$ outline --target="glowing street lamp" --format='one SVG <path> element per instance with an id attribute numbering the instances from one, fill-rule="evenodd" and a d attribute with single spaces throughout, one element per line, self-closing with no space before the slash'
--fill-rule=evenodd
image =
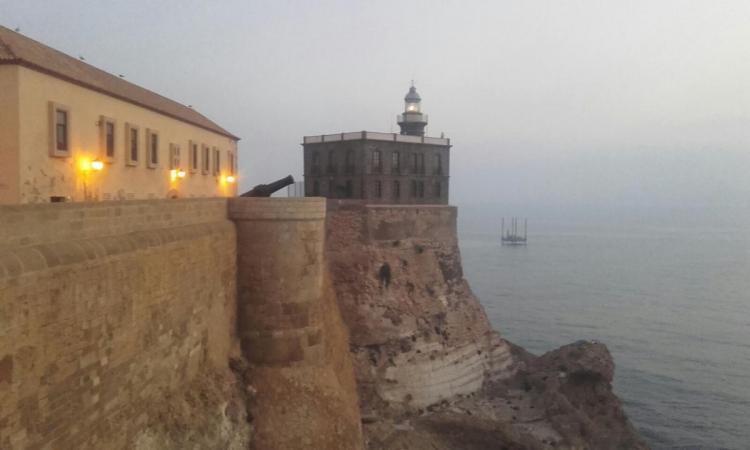
<path id="1" fill-rule="evenodd" d="M 104 164 L 101 160 L 97 159 L 95 159 L 95 160 L 91 162 L 90 166 L 92 170 L 96 171 L 100 171 L 103 169 L 104 165 Z"/>

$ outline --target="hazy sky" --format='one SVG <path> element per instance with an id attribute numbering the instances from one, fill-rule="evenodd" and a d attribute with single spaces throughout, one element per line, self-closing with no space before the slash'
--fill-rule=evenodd
<path id="1" fill-rule="evenodd" d="M 750 1 L 629 0 L 551 1 L 204 1 L 0 0 L 0 25 L 21 28 L 22 33 L 111 72 L 125 74 L 128 80 L 194 107 L 240 137 L 242 188 L 290 174 L 301 180 L 301 140 L 303 135 L 365 130 L 392 131 L 410 81 L 414 77 L 430 120 L 427 134 L 452 138 L 451 197 L 454 204 L 532 205 L 536 207 L 578 208 L 620 205 L 637 207 L 725 205 L 750 209 Z"/>

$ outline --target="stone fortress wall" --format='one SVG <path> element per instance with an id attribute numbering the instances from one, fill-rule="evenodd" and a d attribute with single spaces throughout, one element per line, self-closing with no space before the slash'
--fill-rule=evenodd
<path id="1" fill-rule="evenodd" d="M 603 345 L 591 352 L 577 344 L 568 349 L 571 385 L 559 377 L 558 351 L 537 359 L 502 339 L 490 326 L 482 308 L 463 277 L 456 233 L 456 207 L 424 205 L 366 205 L 361 202 L 312 198 L 217 198 L 90 203 L 64 203 L 0 206 L 0 449 L 115 449 L 214 448 L 262 450 L 330 449 L 335 450 L 456 449 L 445 429 L 476 437 L 495 444 L 533 440 L 541 445 L 507 448 L 547 448 L 545 442 L 565 443 L 574 448 L 643 448 L 611 391 L 612 363 Z M 595 394 L 588 410 L 576 403 L 584 391 Z M 483 415 L 468 423 L 463 410 Z M 528 404 L 528 414 L 519 416 L 517 403 Z M 603 416 L 596 405 L 606 405 L 611 414 Z M 590 382 L 577 383 L 583 373 Z"/>
<path id="2" fill-rule="evenodd" d="M 323 199 L 213 199 L 41 204 L 0 207 L 0 449 L 52 448 L 57 449 L 135 448 L 143 428 L 163 418 L 153 406 L 180 395 L 204 371 L 229 372 L 230 359 L 240 357 L 240 341 L 254 374 L 237 373 L 260 392 L 253 412 L 256 417 L 272 416 L 273 404 L 258 412 L 280 377 L 292 381 L 305 379 L 308 400 L 298 400 L 299 409 L 348 411 L 342 420 L 323 414 L 315 425 L 321 432 L 332 426 L 356 448 L 362 442 L 356 397 L 346 335 L 328 285 L 323 258 L 325 204 Z M 259 448 L 292 448 L 267 439 Z M 264 436 L 263 420 L 256 420 L 258 437 Z M 271 367 L 267 382 L 262 378 L 264 366 Z M 316 435 L 299 425 L 300 434 Z M 327 392 L 327 398 L 316 398 L 316 392 Z"/>
<path id="3" fill-rule="evenodd" d="M 205 364 L 225 369 L 234 339 L 236 260 L 235 230 L 226 215 L 226 199 L 199 199 L 178 201 L 139 201 L 120 203 L 64 203 L 0 207 L 0 449 L 46 448 L 127 448 L 149 419 L 147 408 L 154 401 L 189 384 Z"/>
<path id="4" fill-rule="evenodd" d="M 348 333 L 341 319 L 334 293 L 330 285 L 327 266 L 324 258 L 326 202 L 324 198 L 257 199 L 238 198 L 229 200 L 229 217 L 236 222 L 238 239 L 238 328 L 243 354 L 252 367 L 245 377 L 257 392 L 250 409 L 254 418 L 253 450 L 291 450 L 324 449 L 360 450 L 363 444 L 358 401 L 348 343 Z"/>

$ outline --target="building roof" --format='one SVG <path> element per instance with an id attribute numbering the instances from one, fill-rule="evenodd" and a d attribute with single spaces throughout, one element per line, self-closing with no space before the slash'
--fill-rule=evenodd
<path id="1" fill-rule="evenodd" d="M 119 77 L 106 72 L 2 26 L 0 26 L 0 64 L 17 64 L 128 102 L 170 117 L 228 137 L 235 140 L 240 139 L 193 109 L 129 82 Z"/>
<path id="2" fill-rule="evenodd" d="M 364 131 L 350 132 L 322 135 L 308 136 L 303 136 L 303 145 L 310 144 L 318 144 L 345 141 L 364 140 L 368 140 L 394 142 L 400 142 L 416 144 L 422 144 L 450 146 L 450 139 L 442 137 L 439 138 L 435 137 L 406 135 L 395 133 L 388 133 Z"/>

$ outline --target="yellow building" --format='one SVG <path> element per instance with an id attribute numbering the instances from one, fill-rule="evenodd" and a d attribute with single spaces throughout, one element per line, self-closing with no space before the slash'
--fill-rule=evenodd
<path id="1" fill-rule="evenodd" d="M 237 137 L 191 108 L 135 85 L 10 30 L 0 26 L 0 204 L 27 203 L 57 201 L 83 201 L 189 197 L 234 196 L 236 192 Z"/>

